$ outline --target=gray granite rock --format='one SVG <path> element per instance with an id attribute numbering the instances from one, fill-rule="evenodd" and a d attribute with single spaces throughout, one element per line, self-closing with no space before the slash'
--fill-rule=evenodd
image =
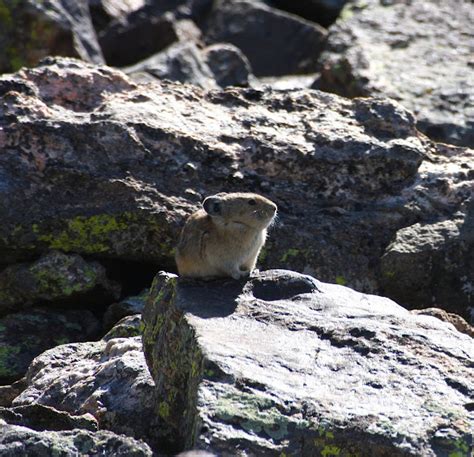
<path id="1" fill-rule="evenodd" d="M 144 440 L 154 448 L 158 447 L 157 432 L 157 419 L 153 409 L 154 383 L 147 369 L 142 350 L 141 337 L 133 338 L 116 338 L 105 341 L 90 342 L 62 345 L 49 350 L 34 359 L 28 370 L 27 377 L 27 387 L 13 402 L 12 406 L 16 407 L 38 404 L 48 406 L 75 415 L 91 414 L 97 421 L 101 430 L 105 429 L 117 433 Z"/>
<path id="2" fill-rule="evenodd" d="M 474 9 L 471 1 L 446 0 L 442 2 L 435 0 L 397 1 L 364 0 L 349 2 L 342 12 L 341 17 L 331 28 L 326 50 L 321 59 L 322 77 L 315 87 L 348 96 L 371 96 L 383 94 L 399 101 L 415 114 L 420 129 L 435 140 L 458 145 L 474 146 L 474 83 L 472 62 Z"/>
<path id="3" fill-rule="evenodd" d="M 156 383 L 155 411 L 162 421 L 158 429 L 164 442 L 177 452 L 185 448 L 197 448 L 221 455 L 272 456 L 359 455 L 376 457 L 469 455 L 472 445 L 471 423 L 473 386 L 472 365 L 474 346 L 472 338 L 457 331 L 452 325 L 429 316 L 414 315 L 387 298 L 361 294 L 345 287 L 323 283 L 307 276 L 288 271 L 271 270 L 254 275 L 246 283 L 232 280 L 208 282 L 181 280 L 173 275 L 163 273 L 156 278 L 144 312 L 145 330 L 143 339 L 146 359 Z"/>
<path id="4" fill-rule="evenodd" d="M 46 431 L 40 432 L 22 426 L 10 425 L 0 421 L 0 455 L 7 457 L 48 457 L 53 455 L 59 457 L 75 457 L 79 455 L 93 457 L 108 455 L 128 457 L 151 457 L 153 454 L 150 448 L 144 443 L 122 435 L 118 435 L 107 431 L 94 432 L 83 430 L 61 431 Z"/>

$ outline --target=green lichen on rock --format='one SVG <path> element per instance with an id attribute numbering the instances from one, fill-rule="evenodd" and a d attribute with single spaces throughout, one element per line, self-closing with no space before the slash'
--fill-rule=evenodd
<path id="1" fill-rule="evenodd" d="M 88 262 L 77 255 L 68 255 L 58 251 L 52 251 L 34 262 L 11 265 L 0 273 L 0 312 L 13 311 L 20 308 L 44 301 L 51 302 L 59 301 L 82 295 L 99 289 L 113 298 L 117 298 L 119 291 L 119 286 L 108 280 L 104 268 L 96 262 Z"/>
<path id="2" fill-rule="evenodd" d="M 91 216 L 78 216 L 66 221 L 66 227 L 61 231 L 57 233 L 42 233 L 38 234 L 38 240 L 47 244 L 50 248 L 59 249 L 65 252 L 76 251 L 90 254 L 95 253 L 103 253 L 110 250 L 111 236 L 114 233 L 127 230 L 128 225 L 132 218 L 127 214 L 121 216 L 117 216 L 106 214 L 100 214 Z M 33 230 L 41 231 L 36 224 Z"/>
<path id="3" fill-rule="evenodd" d="M 219 398 L 216 408 L 216 416 L 224 422 L 238 423 L 247 432 L 259 435 L 263 433 L 275 440 L 280 441 L 287 437 L 289 425 L 292 423 L 289 417 L 281 413 L 274 402 L 268 398 L 261 396 L 241 392 L 237 393 L 229 392 Z"/>

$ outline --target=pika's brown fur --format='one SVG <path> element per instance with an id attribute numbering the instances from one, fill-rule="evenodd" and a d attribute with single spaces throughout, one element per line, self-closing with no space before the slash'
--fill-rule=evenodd
<path id="1" fill-rule="evenodd" d="M 229 276 L 236 279 L 249 275 L 254 268 L 260 251 L 265 242 L 267 234 L 267 228 L 272 222 L 277 210 L 277 206 L 267 198 L 253 193 L 220 193 L 206 198 L 203 202 L 203 207 L 189 217 L 182 231 L 176 254 L 176 262 L 180 276 L 199 278 L 216 277 L 225 277 Z"/>

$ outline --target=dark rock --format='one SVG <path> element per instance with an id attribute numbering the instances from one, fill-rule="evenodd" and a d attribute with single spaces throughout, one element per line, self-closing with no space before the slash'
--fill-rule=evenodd
<path id="1" fill-rule="evenodd" d="M 106 341 L 88 342 L 58 346 L 45 352 L 34 359 L 28 370 L 27 376 L 28 386 L 13 402 L 13 407 L 38 404 L 45 405 L 75 415 L 92 414 L 98 422 L 100 428 L 144 440 L 153 447 L 158 447 L 156 423 L 157 419 L 153 409 L 154 383 L 147 369 L 142 350 L 141 337 L 133 338 L 116 338 Z"/>
<path id="2" fill-rule="evenodd" d="M 213 74 L 218 85 L 223 88 L 230 86 L 248 86 L 249 82 L 249 77 L 251 73 L 251 67 L 249 61 L 237 47 L 227 44 L 218 44 L 212 45 L 204 49 L 204 53 L 206 61 Z"/>
<path id="3" fill-rule="evenodd" d="M 228 42 L 238 47 L 246 56 L 250 62 L 254 74 L 258 76 L 314 72 L 317 66 L 317 60 L 326 40 L 326 31 L 318 25 L 270 7 L 262 3 L 250 1 L 219 0 L 214 7 L 206 25 L 205 34 L 207 43 Z"/>
<path id="4" fill-rule="evenodd" d="M 202 52 L 193 42 L 184 42 L 169 46 L 166 50 L 142 61 L 135 65 L 125 68 L 124 71 L 133 79 L 138 82 L 142 82 L 151 81 L 150 76 L 159 80 L 165 79 L 183 83 L 188 83 L 208 89 L 214 89 L 218 87 L 213 74 L 203 57 Z M 144 72 L 147 79 L 143 79 Z"/>
<path id="5" fill-rule="evenodd" d="M 349 0 L 300 0 L 296 1 L 290 0 L 270 0 L 270 3 L 279 8 L 291 13 L 296 14 L 306 19 L 320 24 L 326 27 L 332 24 L 337 18 L 342 8 Z"/>
<path id="6" fill-rule="evenodd" d="M 161 274 L 156 278 L 144 311 L 145 329 L 143 339 L 146 359 L 156 383 L 155 411 L 160 418 L 159 434 L 172 452 L 195 448 L 230 456 L 236 448 L 244 455 L 272 456 L 360 455 L 377 457 L 467 455 L 472 444 L 469 416 L 473 387 L 470 375 L 474 345 L 471 338 L 456 331 L 453 326 L 428 316 L 415 316 L 387 298 L 361 294 L 341 286 L 322 283 L 310 277 L 287 271 L 270 270 L 256 274 L 246 282 L 224 281 L 205 282 L 181 280 L 170 274 Z"/>
<path id="7" fill-rule="evenodd" d="M 107 431 L 92 432 L 84 430 L 62 431 L 50 431 L 38 432 L 25 427 L 5 424 L 0 421 L 0 455 L 8 457 L 43 456 L 74 457 L 78 455 L 96 457 L 107 455 L 130 457 L 151 457 L 153 454 L 150 448 L 144 443 L 122 435 L 117 435 Z"/>
<path id="8" fill-rule="evenodd" d="M 7 315 L 0 319 L 0 384 L 8 384 L 22 377 L 33 359 L 44 351 L 54 346 L 74 341 L 82 341 L 97 337 L 99 329 L 99 322 L 90 311 L 83 310 L 57 311 L 42 309 L 34 309 L 26 311 Z"/>
<path id="9" fill-rule="evenodd" d="M 104 29 L 111 22 L 115 20 L 123 20 L 125 16 L 137 10 L 145 5 L 146 0 L 89 0 L 89 8 L 93 25 L 98 32 Z"/>
<path id="10" fill-rule="evenodd" d="M 111 329 L 118 321 L 127 316 L 136 315 L 141 315 L 148 292 L 148 290 L 144 290 L 140 295 L 128 297 L 120 301 L 109 306 L 106 311 L 103 318 L 104 324 L 104 328 L 107 330 Z"/>
<path id="11" fill-rule="evenodd" d="M 98 429 L 97 422 L 93 416 L 89 414 L 85 414 L 81 416 L 74 416 L 47 406 L 36 404 L 21 406 L 10 408 L 0 408 L 0 418 L 9 424 L 14 425 L 19 425 L 30 428 L 37 431 L 42 431 L 49 430 L 54 431 L 80 429 L 95 431 Z"/>
<path id="12" fill-rule="evenodd" d="M 57 55 L 79 57 L 90 62 L 103 63 L 103 59 L 89 15 L 87 0 L 50 0 L 46 2 L 27 0 L 20 2 L 16 0 L 2 1 L 0 17 L 0 69 L 0 73 L 15 71 L 24 66 L 36 65 L 41 58 L 50 55 Z"/>
<path id="13" fill-rule="evenodd" d="M 198 41 L 201 33 L 192 20 L 187 18 L 179 19 L 173 12 L 178 2 L 159 2 L 147 3 L 142 7 L 123 18 L 112 22 L 99 35 L 99 41 L 107 63 L 111 65 L 122 67 L 136 63 L 163 50 L 174 42 Z"/>
<path id="14" fill-rule="evenodd" d="M 0 315 L 18 310 L 39 303 L 67 303 L 81 305 L 99 303 L 103 301 L 117 299 L 120 293 L 120 286 L 107 279 L 105 269 L 97 262 L 87 262 L 78 255 L 64 254 L 58 251 L 51 251 L 32 263 L 22 263 L 9 266 L 0 272 Z"/>
<path id="15" fill-rule="evenodd" d="M 215 89 L 220 86 L 247 86 L 249 82 L 250 65 L 238 48 L 227 44 L 214 45 L 202 50 L 194 42 L 184 42 L 171 45 L 166 50 L 132 66 L 123 69 L 129 76 L 137 82 L 149 82 L 155 79 L 161 80 L 165 79 L 185 83 L 190 83 L 206 89 Z"/>
<path id="16" fill-rule="evenodd" d="M 416 130 L 414 116 L 394 101 L 373 98 L 348 100 L 331 94 L 311 90 L 231 89 L 206 91 L 194 86 L 167 82 L 136 86 L 122 73 L 106 67 L 95 67 L 69 59 L 54 59 L 37 68 L 0 78 L 0 257 L 5 264 L 38 258 L 39 254 L 54 248 L 112 262 L 137 261 L 149 265 L 151 270 L 174 270 L 173 248 L 183 222 L 205 196 L 222 191 L 251 191 L 263 194 L 279 205 L 279 219 L 271 231 L 259 263 L 261 267 L 286 267 L 366 292 L 381 293 L 381 258 L 399 230 L 417 224 L 434 224 L 444 221 L 467 220 L 467 202 L 472 196 L 474 173 L 474 151 L 431 143 Z M 450 303 L 445 297 L 460 295 L 457 281 L 435 302 L 448 311 L 460 310 L 459 302 Z M 417 286 L 406 289 L 407 303 L 416 302 Z M 469 300 L 465 296 L 463 316 L 469 319 Z"/>
<path id="17" fill-rule="evenodd" d="M 26 378 L 22 378 L 10 385 L 0 386 L 0 407 L 7 407 L 11 406 L 13 400 L 25 389 L 27 385 Z"/>
<path id="18" fill-rule="evenodd" d="M 385 293 L 394 298 L 400 303 L 411 308 L 418 307 L 444 307 L 444 303 L 450 303 L 450 310 L 459 314 L 466 314 L 466 302 L 470 303 L 474 297 L 474 229 L 467 219 L 474 221 L 474 210 L 463 218 L 442 221 L 435 223 L 416 224 L 399 230 L 394 241 L 389 245 L 381 259 L 381 285 Z"/>
<path id="19" fill-rule="evenodd" d="M 420 129 L 435 140 L 458 145 L 474 146 L 474 85 L 471 44 L 474 39 L 474 33 L 471 26 L 474 21 L 474 10 L 469 2 L 452 0 L 440 2 L 434 0 L 406 1 L 392 1 L 366 0 L 362 2 L 349 2 L 342 13 L 341 20 L 331 27 L 327 49 L 321 60 L 322 73 L 316 87 L 347 96 L 365 96 L 383 94 L 401 102 L 404 106 L 414 112 Z"/>

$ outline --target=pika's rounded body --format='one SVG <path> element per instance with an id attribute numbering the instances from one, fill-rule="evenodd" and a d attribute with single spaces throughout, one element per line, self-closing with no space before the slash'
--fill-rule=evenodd
<path id="1" fill-rule="evenodd" d="M 228 277 L 238 279 L 249 275 L 254 268 L 260 251 L 265 242 L 267 234 L 267 227 L 272 223 L 278 207 L 265 197 L 252 193 L 220 193 L 206 198 L 203 203 L 203 207 L 188 218 L 182 231 L 176 252 L 176 262 L 180 276 L 197 278 Z"/>

